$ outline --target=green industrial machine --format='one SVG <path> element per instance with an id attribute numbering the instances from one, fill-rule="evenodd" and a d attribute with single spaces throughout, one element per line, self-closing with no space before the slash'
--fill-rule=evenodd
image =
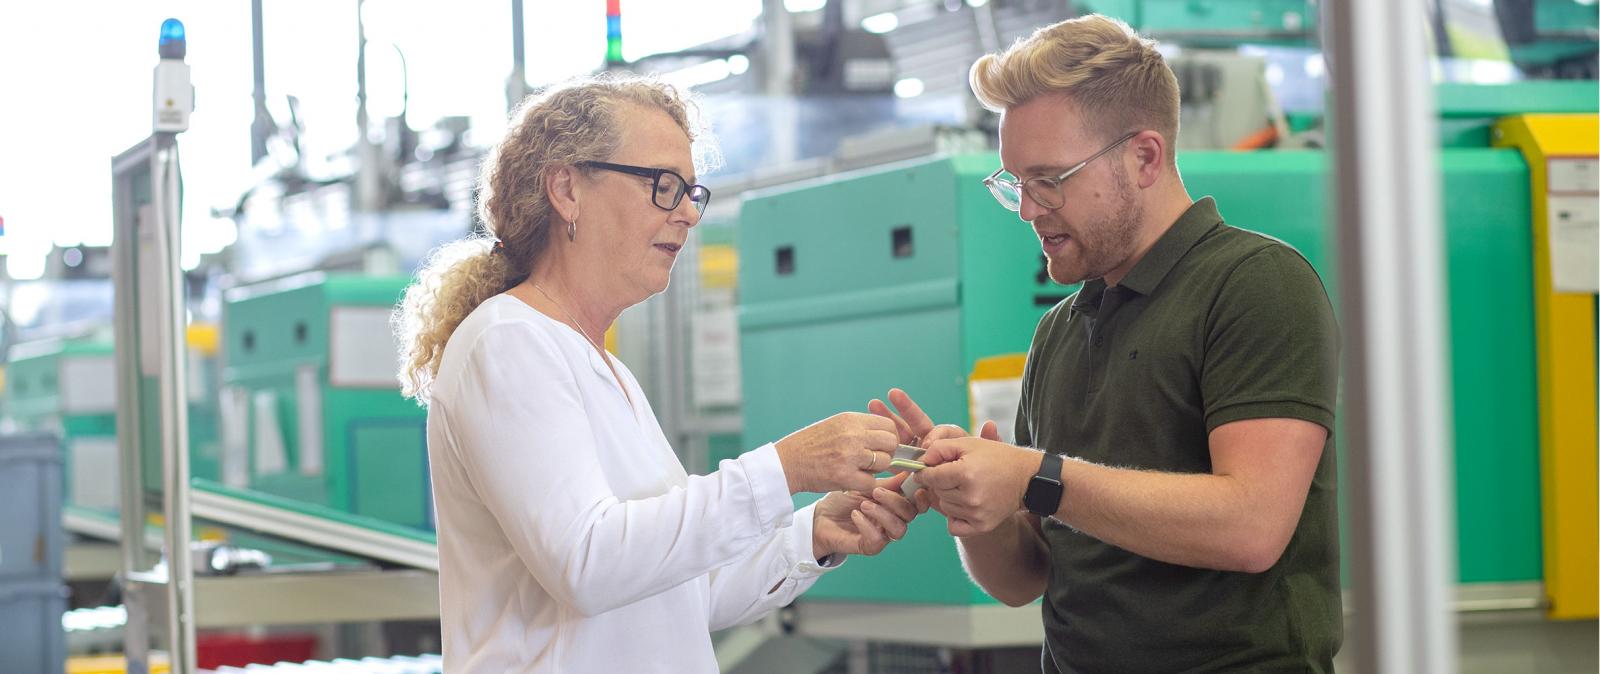
<path id="1" fill-rule="evenodd" d="M 999 165 L 995 154 L 951 156 L 804 183 L 753 196 L 744 203 L 739 234 L 739 293 L 746 449 L 778 438 L 797 427 L 842 410 L 858 410 L 893 386 L 907 389 L 938 422 L 969 423 L 969 376 L 981 358 L 1025 352 L 1039 316 L 1069 291 L 1045 280 L 1037 241 L 1028 225 L 996 204 L 979 181 Z M 1528 162 L 1516 150 L 1487 147 L 1489 138 L 1462 122 L 1458 137 L 1441 150 L 1445 255 L 1448 278 L 1460 583 L 1533 583 L 1541 579 L 1540 465 L 1535 366 L 1531 211 Z M 1322 151 L 1203 152 L 1181 152 L 1178 165 L 1191 195 L 1214 195 L 1228 223 L 1283 239 L 1309 257 L 1332 293 L 1337 283 L 1327 199 L 1329 159 Z M 876 559 L 862 561 L 822 578 L 807 599 L 953 604 L 993 602 L 965 577 L 943 519 L 934 514 L 913 522 L 911 533 Z M 1551 105 L 1595 108 L 1593 82 L 1568 87 Z M 1520 87 L 1472 93 L 1474 101 L 1499 94 L 1503 105 L 1515 105 Z M 1445 110 L 1447 119 L 1486 117 L 1496 112 L 1482 107 L 1475 113 Z"/>
<path id="2" fill-rule="evenodd" d="M 1495 7 L 1501 35 L 1505 42 L 1510 60 L 1532 76 L 1551 77 L 1565 79 L 1593 79 L 1596 75 L 1597 23 L 1600 19 L 1600 8 L 1591 0 L 1496 0 Z"/>
<path id="3" fill-rule="evenodd" d="M 1033 230 L 996 203 L 979 181 L 996 168 L 993 154 L 960 156 L 828 178 L 748 199 L 741 210 L 739 240 L 740 345 L 746 448 L 772 441 L 808 423 L 844 410 L 865 410 L 867 401 L 895 386 L 908 390 L 936 421 L 967 423 L 967 374 L 980 357 L 1026 351 L 1038 318 L 1070 291 L 1049 281 Z M 941 517 L 916 519 L 907 537 L 873 560 L 853 564 L 820 580 L 807 598 L 959 604 L 994 602 L 966 579 Z M 896 579 L 916 578 L 914 593 Z"/>
<path id="4" fill-rule="evenodd" d="M 427 461 L 424 411 L 400 395 L 396 374 L 398 358 L 388 319 L 409 278 L 311 274 L 232 290 L 227 296 L 223 344 L 223 485 L 429 531 L 433 523 Z"/>
<path id="5" fill-rule="evenodd" d="M 1320 9 L 1314 0 L 1087 0 L 1075 4 L 1080 13 L 1098 13 L 1122 19 L 1142 35 L 1190 47 L 1234 47 L 1244 43 L 1295 46 L 1314 46 Z"/>
<path id="6" fill-rule="evenodd" d="M 5 416 L 20 432 L 49 431 L 60 433 L 63 447 L 64 501 L 84 508 L 115 513 L 118 492 L 116 464 L 115 389 L 105 383 L 111 380 L 114 370 L 111 344 L 91 339 L 34 341 L 13 347 L 5 383 Z"/>
<path id="7" fill-rule="evenodd" d="M 4 417 L 15 432 L 46 431 L 60 433 L 64 450 L 64 501 L 67 507 L 114 514 L 118 507 L 119 482 L 116 431 L 116 400 L 114 350 L 111 342 L 93 338 L 39 340 L 13 346 L 5 374 Z M 190 349 L 191 386 L 188 417 L 192 475 L 215 480 L 219 472 L 219 451 L 213 390 L 215 360 L 200 351 Z"/>

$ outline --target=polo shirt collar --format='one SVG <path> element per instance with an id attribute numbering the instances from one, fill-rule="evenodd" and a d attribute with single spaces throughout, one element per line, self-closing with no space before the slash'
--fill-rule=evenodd
<path id="1" fill-rule="evenodd" d="M 1150 295 L 1165 277 L 1202 237 L 1223 222 L 1214 200 L 1209 195 L 1193 203 L 1146 253 L 1121 281 L 1120 285 L 1142 295 Z M 1104 284 L 1103 279 L 1090 282 Z"/>

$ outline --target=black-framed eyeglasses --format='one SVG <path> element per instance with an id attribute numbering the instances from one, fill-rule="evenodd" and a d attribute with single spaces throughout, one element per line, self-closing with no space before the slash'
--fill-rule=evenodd
<path id="1" fill-rule="evenodd" d="M 1008 210 L 1020 212 L 1023 191 L 1039 205 L 1051 210 L 1060 209 L 1066 202 L 1061 190 L 1063 183 L 1097 158 L 1137 135 L 1139 131 L 1133 131 L 1122 136 L 1088 158 L 1074 165 L 1059 175 L 1037 177 L 1021 181 L 1000 177 L 1007 171 L 1002 167 L 982 181 L 997 201 Z"/>
<path id="2" fill-rule="evenodd" d="M 703 214 L 711 198 L 710 190 L 703 185 L 691 184 L 679 174 L 669 169 L 644 167 L 596 161 L 578 162 L 578 166 L 618 172 L 652 179 L 652 203 L 663 210 L 672 211 L 678 207 L 686 194 L 699 215 Z"/>

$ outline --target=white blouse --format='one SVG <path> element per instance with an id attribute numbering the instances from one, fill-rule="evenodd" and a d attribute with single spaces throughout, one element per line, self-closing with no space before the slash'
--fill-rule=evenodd
<path id="1" fill-rule="evenodd" d="M 448 672 L 717 672 L 709 632 L 749 622 L 788 602 L 808 588 L 824 570 L 812 557 L 812 506 L 795 512 L 775 447 L 769 444 L 724 462 L 711 475 L 689 476 L 668 444 L 633 374 L 613 358 L 632 405 L 600 356 L 581 334 L 508 295 L 497 295 L 474 310 L 449 338 L 432 392 L 427 421 L 428 448 L 437 518 L 444 665 Z"/>

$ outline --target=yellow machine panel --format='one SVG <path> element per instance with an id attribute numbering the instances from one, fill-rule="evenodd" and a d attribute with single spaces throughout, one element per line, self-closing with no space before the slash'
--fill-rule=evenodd
<path id="1" fill-rule="evenodd" d="M 1595 114 L 1525 115 L 1506 118 L 1495 126 L 1495 145 L 1517 147 L 1528 160 L 1532 185 L 1535 297 L 1543 507 L 1544 580 L 1552 618 L 1594 618 L 1600 611 L 1600 562 L 1596 534 L 1600 524 L 1600 500 L 1597 496 L 1597 436 L 1596 287 L 1600 280 L 1597 270 L 1596 209 L 1600 194 L 1600 125 Z"/>

